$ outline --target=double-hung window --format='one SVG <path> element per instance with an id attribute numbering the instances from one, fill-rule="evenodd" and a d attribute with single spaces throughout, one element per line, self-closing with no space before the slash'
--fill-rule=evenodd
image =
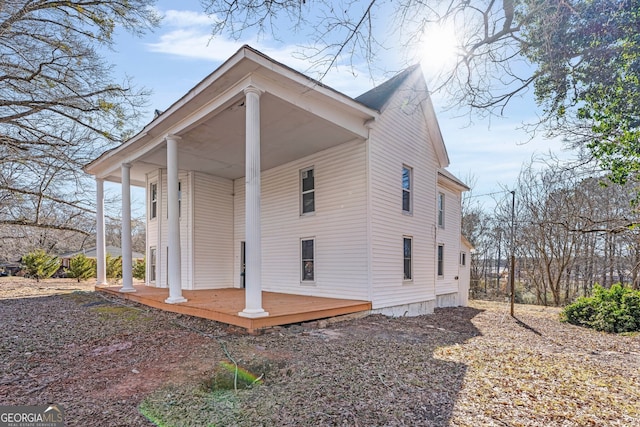
<path id="1" fill-rule="evenodd" d="M 402 171 L 402 208 L 403 212 L 408 213 L 412 212 L 412 174 L 412 168 L 407 166 L 403 166 Z"/>
<path id="2" fill-rule="evenodd" d="M 150 210 L 149 215 L 150 219 L 155 219 L 157 216 L 157 183 L 151 183 L 149 192 L 150 192 L 149 198 L 150 200 Z"/>
<path id="3" fill-rule="evenodd" d="M 301 278 L 302 282 L 311 282 L 315 281 L 315 256 L 314 252 L 315 240 L 316 239 L 311 238 L 307 239 L 301 239 Z"/>
<path id="4" fill-rule="evenodd" d="M 437 252 L 437 275 L 440 277 L 444 275 L 444 245 L 438 245 Z"/>
<path id="5" fill-rule="evenodd" d="M 444 217 L 445 219 L 445 197 L 444 193 L 438 193 L 438 198 L 437 202 L 438 206 L 438 225 L 440 228 L 444 228 L 445 222 Z"/>
<path id="6" fill-rule="evenodd" d="M 412 237 L 403 237 L 403 250 L 404 272 L 404 280 L 409 281 L 413 279 L 412 272 Z"/>
<path id="7" fill-rule="evenodd" d="M 301 193 L 301 215 L 309 214 L 315 212 L 315 193 L 314 170 L 313 168 L 308 168 L 300 171 L 300 177 L 301 185 L 300 183 Z"/>
<path id="8" fill-rule="evenodd" d="M 155 282 L 156 280 L 156 264 L 157 252 L 156 247 L 151 247 L 150 249 L 149 260 L 149 281 L 151 282 Z"/>

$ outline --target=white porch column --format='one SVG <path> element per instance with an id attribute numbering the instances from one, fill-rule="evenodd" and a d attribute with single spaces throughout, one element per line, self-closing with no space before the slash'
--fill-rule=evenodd
<path id="1" fill-rule="evenodd" d="M 130 174 L 131 164 L 125 163 L 121 164 L 122 186 L 122 216 L 121 239 L 122 261 L 122 287 L 119 292 L 136 292 L 133 286 L 132 267 L 132 251 L 131 228 L 131 207 L 130 184 Z"/>
<path id="2" fill-rule="evenodd" d="M 96 283 L 98 286 L 107 284 L 106 273 L 105 234 L 104 198 L 104 179 L 96 177 L 96 242 L 97 274 L 97 281 Z"/>
<path id="3" fill-rule="evenodd" d="M 178 142 L 181 138 L 174 135 L 167 135 L 166 139 L 167 157 L 167 194 L 168 216 L 168 258 L 167 263 L 169 287 L 169 296 L 164 302 L 171 304 L 186 302 L 187 300 L 182 296 L 181 279 L 181 259 L 180 236 L 179 208 L 178 203 Z"/>
<path id="4" fill-rule="evenodd" d="M 260 204 L 261 190 L 260 143 L 260 99 L 261 91 L 257 88 L 250 86 L 244 90 L 246 98 L 246 151 L 245 166 L 246 170 L 245 177 L 245 230 L 246 252 L 245 288 L 245 309 L 237 314 L 241 316 L 251 318 L 264 317 L 270 315 L 262 307 L 261 270 L 261 208 Z"/>

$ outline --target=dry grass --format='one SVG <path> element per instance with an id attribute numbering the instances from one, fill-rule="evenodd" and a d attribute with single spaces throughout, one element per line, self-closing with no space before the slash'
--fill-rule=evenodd
<path id="1" fill-rule="evenodd" d="M 507 305 L 474 301 L 471 307 L 436 310 L 435 315 L 393 319 L 378 315 L 331 325 L 325 329 L 296 326 L 274 329 L 260 336 L 241 334 L 237 329 L 209 321 L 171 314 L 103 297 L 91 292 L 28 298 L 29 292 L 21 288 L 12 296 L 0 289 L 0 323 L 5 337 L 0 348 L 0 404 L 39 404 L 50 401 L 64 405 L 70 426 L 110 425 L 135 426 L 153 425 L 139 412 L 139 408 L 159 425 L 278 426 L 346 425 L 351 426 L 449 425 L 458 426 L 623 426 L 640 425 L 640 335 L 618 336 L 591 331 L 558 322 L 558 309 L 529 306 L 516 306 L 516 319 L 509 317 Z M 212 375 L 228 356 L 256 376 L 263 375 L 263 384 L 244 390 L 212 390 Z M 33 292 L 70 291 L 60 283 Z"/>

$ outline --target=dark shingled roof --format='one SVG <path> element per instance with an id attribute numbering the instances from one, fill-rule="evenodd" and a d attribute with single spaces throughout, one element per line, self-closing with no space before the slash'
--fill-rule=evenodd
<path id="1" fill-rule="evenodd" d="M 419 67 L 419 63 L 408 68 L 385 82 L 363 94 L 354 99 L 367 107 L 380 111 L 383 108 L 392 95 L 402 84 L 406 79 L 415 69 Z"/>

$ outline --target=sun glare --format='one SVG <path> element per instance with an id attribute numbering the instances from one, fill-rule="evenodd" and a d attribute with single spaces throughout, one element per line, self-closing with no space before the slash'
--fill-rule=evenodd
<path id="1" fill-rule="evenodd" d="M 456 60 L 457 40 L 455 31 L 453 25 L 443 24 L 439 25 L 434 24 L 427 29 L 422 46 L 422 66 L 426 73 L 431 75 L 435 75 L 454 65 Z"/>

